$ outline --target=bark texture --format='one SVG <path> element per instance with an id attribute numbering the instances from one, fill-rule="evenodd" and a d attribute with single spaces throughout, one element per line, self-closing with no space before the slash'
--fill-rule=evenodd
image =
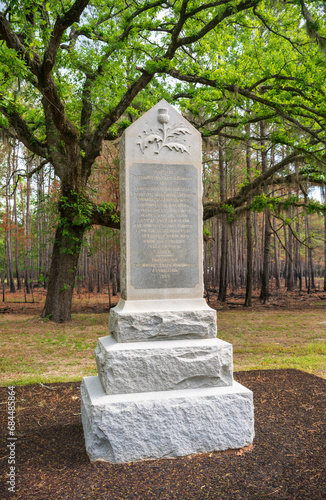
<path id="1" fill-rule="evenodd" d="M 67 321 L 71 319 L 71 305 L 72 297 L 75 281 L 81 241 L 85 230 L 81 227 L 70 225 L 70 227 L 66 225 L 61 227 L 60 223 L 56 231 L 51 264 L 48 287 L 45 305 L 42 313 L 42 317 L 47 317 L 53 321 L 59 323 Z"/>

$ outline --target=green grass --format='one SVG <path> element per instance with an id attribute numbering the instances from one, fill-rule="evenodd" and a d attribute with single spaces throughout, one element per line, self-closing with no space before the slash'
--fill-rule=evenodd
<path id="1" fill-rule="evenodd" d="M 10 384 L 21 385 L 43 382 L 44 383 L 73 381 L 80 380 L 85 375 L 93 375 L 97 373 L 94 351 L 98 338 L 108 334 L 108 314 L 75 314 L 71 322 L 59 325 L 49 321 L 43 320 L 37 316 L 13 315 L 9 314 L 0 319 L 0 347 L 2 354 L 0 361 L 0 385 L 6 385 Z"/>
<path id="2" fill-rule="evenodd" d="M 108 314 L 74 314 L 71 322 L 59 325 L 42 319 L 35 315 L 7 314 L 0 317 L 0 347 L 2 355 L 0 361 L 0 385 L 22 385 L 40 383 L 79 381 L 84 376 L 97 374 L 94 352 L 98 338 L 108 335 Z M 321 309 L 296 311 L 252 311 L 237 310 L 217 312 L 218 337 L 233 344 L 235 371 L 246 370 L 285 368 L 296 368 L 326 378 L 326 313 Z"/>
<path id="3" fill-rule="evenodd" d="M 326 312 L 317 309 L 300 311 L 294 310 L 278 312 L 269 310 L 263 311 L 220 311 L 216 314 L 219 328 L 218 337 L 233 344 L 234 360 L 234 370 L 243 370 L 291 368 L 299 369 L 326 378 Z"/>

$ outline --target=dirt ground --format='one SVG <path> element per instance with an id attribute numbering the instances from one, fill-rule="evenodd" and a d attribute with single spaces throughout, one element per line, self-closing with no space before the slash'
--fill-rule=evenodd
<path id="1" fill-rule="evenodd" d="M 225 304 L 218 301 L 218 290 L 211 288 L 206 295 L 206 299 L 209 305 L 217 310 L 240 309 L 253 310 L 280 309 L 300 310 L 314 308 L 326 310 L 326 293 L 322 288 L 322 278 L 317 281 L 317 287 L 309 294 L 305 291 L 296 290 L 289 292 L 283 287 L 277 291 L 272 285 L 270 299 L 266 304 L 262 304 L 259 298 L 259 290 L 254 290 L 253 295 L 253 302 L 251 308 L 244 308 L 245 289 L 239 289 L 235 291 L 229 291 Z M 11 313 L 41 314 L 44 304 L 46 295 L 46 291 L 41 288 L 33 290 L 33 296 L 30 294 L 25 296 L 22 290 L 13 293 L 5 292 L 5 302 L 0 297 L 0 314 Z M 85 290 L 80 293 L 74 292 L 72 307 L 72 313 L 88 312 L 97 313 L 109 312 L 109 300 L 107 292 L 93 293 L 89 293 Z M 120 295 L 111 296 L 111 306 L 114 307 L 118 302 Z"/>
<path id="2" fill-rule="evenodd" d="M 255 407 L 255 439 L 251 449 L 221 453 L 209 453 L 188 457 L 122 464 L 90 463 L 85 450 L 83 432 L 81 421 L 79 383 L 51 384 L 45 387 L 40 384 L 16 388 L 16 434 L 17 438 L 15 450 L 16 468 L 16 494 L 7 492 L 8 452 L 6 436 L 2 433 L 0 461 L 2 474 L 0 486 L 0 499 L 72 500 L 76 499 L 113 500 L 193 500 L 216 499 L 238 500 L 251 499 L 321 500 L 326 498 L 326 435 L 325 431 L 326 399 L 326 380 L 297 370 L 268 370 L 235 373 L 235 379 L 253 391 Z M 7 388 L 0 388 L 0 408 L 1 428 L 5 430 L 7 419 Z"/>
<path id="3" fill-rule="evenodd" d="M 286 369 L 282 370 L 260 370 L 235 373 L 235 379 L 254 391 L 256 439 L 249 450 L 202 454 L 189 457 L 123 464 L 90 463 L 85 450 L 80 411 L 79 382 L 57 383 L 46 385 L 37 384 L 16 387 L 16 442 L 15 451 L 16 493 L 8 493 L 8 443 L 6 431 L 1 433 L 0 466 L 0 499 L 72 500 L 76 499 L 103 500 L 187 500 L 220 499 L 235 500 L 252 499 L 321 500 L 326 498 L 326 380 L 298 370 Z M 326 312 L 326 294 L 320 287 L 311 294 L 273 290 L 270 300 L 265 306 L 260 303 L 258 292 L 253 297 L 253 310 L 273 309 L 277 310 L 320 309 Z M 5 295 L 5 302 L 0 302 L 0 313 L 41 314 L 46 294 L 43 290 L 34 290 L 34 304 L 30 295 L 25 299 L 23 292 Z M 108 294 L 83 294 L 74 297 L 72 313 L 109 313 Z M 218 310 L 243 309 L 244 291 L 229 292 L 225 305 L 218 302 L 216 293 L 210 291 L 209 304 Z M 1 387 L 0 392 L 0 429 L 7 429 L 7 388 Z M 116 305 L 119 297 L 112 297 L 112 306 Z"/>

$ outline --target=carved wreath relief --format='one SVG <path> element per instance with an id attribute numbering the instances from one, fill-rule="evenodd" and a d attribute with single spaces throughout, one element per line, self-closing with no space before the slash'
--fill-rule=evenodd
<path id="1" fill-rule="evenodd" d="M 182 142 L 174 142 L 172 138 L 176 138 L 179 136 L 188 134 L 191 135 L 191 133 L 188 128 L 182 125 L 176 126 L 175 125 L 171 128 L 166 126 L 170 119 L 167 108 L 162 108 L 158 110 L 158 120 L 162 125 L 162 129 L 161 127 L 157 129 L 157 133 L 156 131 L 148 133 L 144 131 L 146 135 L 142 137 L 140 134 L 140 141 L 136 143 L 139 145 L 141 150 L 144 155 L 146 149 L 151 144 L 157 143 L 157 149 L 154 154 L 159 154 L 161 150 L 165 147 L 172 151 L 173 149 L 179 152 L 184 153 L 184 152 L 190 154 L 187 148 Z"/>

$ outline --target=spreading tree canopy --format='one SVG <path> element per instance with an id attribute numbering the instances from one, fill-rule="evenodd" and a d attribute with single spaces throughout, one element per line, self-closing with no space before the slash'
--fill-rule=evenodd
<path id="1" fill-rule="evenodd" d="M 66 321 L 70 316 L 72 295 L 79 253 L 84 233 L 93 223 L 118 228 L 119 218 L 113 205 L 107 204 L 96 205 L 89 194 L 88 183 L 95 162 L 101 152 L 104 141 L 116 139 L 128 125 L 161 98 L 176 102 L 205 136 L 231 137 L 237 140 L 258 139 L 247 137 L 245 125 L 263 120 L 271 124 L 269 141 L 288 144 L 288 154 L 251 182 L 242 187 L 237 195 L 222 205 L 208 204 L 205 208 L 205 218 L 210 217 L 224 210 L 226 205 L 235 209 L 244 205 L 277 173 L 296 160 L 308 160 L 310 166 L 303 175 L 311 175 L 324 165 L 326 107 L 325 102 L 325 60 L 323 56 L 325 28 L 325 2 L 308 0 L 221 0 L 204 2 L 197 0 L 156 1 L 138 0 L 125 1 L 115 0 L 9 0 L 1 2 L 0 23 L 0 93 L 1 127 L 21 141 L 30 152 L 40 159 L 31 176 L 49 162 L 61 183 L 61 194 L 58 204 L 59 218 L 56 233 L 46 301 L 43 314 L 58 322 Z"/>

